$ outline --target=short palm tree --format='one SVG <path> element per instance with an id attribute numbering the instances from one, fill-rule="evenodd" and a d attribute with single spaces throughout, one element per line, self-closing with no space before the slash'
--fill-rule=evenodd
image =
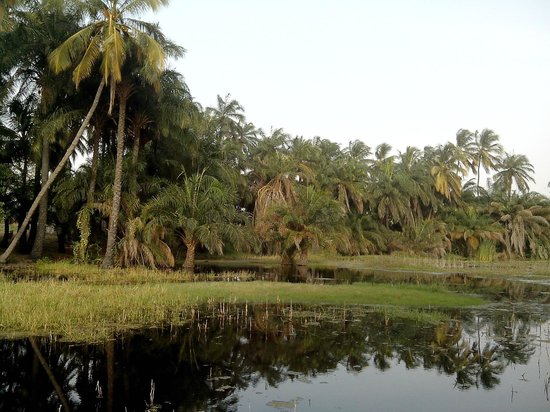
<path id="1" fill-rule="evenodd" d="M 454 209 L 449 211 L 445 218 L 449 229 L 450 240 L 460 249 L 465 248 L 464 252 L 469 257 L 473 257 L 484 241 L 494 244 L 505 244 L 502 227 L 499 224 L 494 222 L 487 213 L 481 213 L 477 211 L 472 207 L 467 207 L 464 209 Z"/>
<path id="2" fill-rule="evenodd" d="M 229 242 L 235 249 L 250 249 L 253 245 L 253 239 L 247 226 L 248 216 L 237 208 L 235 192 L 229 187 L 213 177 L 200 173 L 185 178 L 182 184 L 171 184 L 145 206 L 144 215 L 153 224 L 163 227 L 173 229 L 186 247 L 185 269 L 192 272 L 194 267 L 195 252 L 197 247 L 203 246 L 212 254 L 223 254 L 225 242 Z"/>
<path id="3" fill-rule="evenodd" d="M 291 264 L 306 265 L 308 261 L 308 256 L 311 249 L 321 245 L 328 245 L 335 240 L 348 241 L 347 231 L 343 223 L 345 212 L 340 203 L 321 191 L 316 190 L 310 186 L 299 188 L 295 205 L 281 205 L 270 210 L 270 232 L 272 239 L 280 244 L 280 251 L 283 264 Z M 297 263 L 294 261 L 298 255 Z"/>
<path id="4" fill-rule="evenodd" d="M 541 202 L 538 195 L 534 194 L 528 194 L 521 196 L 514 195 L 510 200 L 503 202 L 492 202 L 490 212 L 504 228 L 504 236 L 507 254 L 510 256 L 514 254 L 525 256 L 527 250 L 533 250 L 540 241 L 550 239 L 550 207 Z"/>

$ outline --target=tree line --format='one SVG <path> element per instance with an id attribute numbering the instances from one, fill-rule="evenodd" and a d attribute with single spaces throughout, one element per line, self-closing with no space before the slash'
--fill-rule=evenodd
<path id="1" fill-rule="evenodd" d="M 215 107 L 202 107 L 193 97 L 181 74 L 166 67 L 166 59 L 183 57 L 185 50 L 165 37 L 157 24 L 137 20 L 140 13 L 167 5 L 167 0 L 28 1 L 2 1 L 0 9 L 0 212 L 4 221 L 2 262 L 6 262 L 15 247 L 37 259 L 42 257 L 47 227 L 56 229 L 60 251 L 71 245 L 76 262 L 98 261 L 103 267 L 143 265 L 153 267 L 172 267 L 181 253 L 185 268 L 193 269 L 195 251 L 219 254 L 233 250 L 280 255 L 283 263 L 307 263 L 309 252 L 319 249 L 346 255 L 405 253 L 441 257 L 449 253 L 485 260 L 517 257 L 550 258 L 550 199 L 530 190 L 535 170 L 525 155 L 508 153 L 493 130 L 470 131 L 462 128 L 447 143 L 421 148 L 411 146 L 395 151 L 386 142 L 375 147 L 356 139 L 344 147 L 327 139 L 290 136 L 281 129 L 261 130 L 246 119 L 243 107 L 230 96 L 218 97 Z M 481 181 L 483 171 L 489 177 L 486 182 Z"/>

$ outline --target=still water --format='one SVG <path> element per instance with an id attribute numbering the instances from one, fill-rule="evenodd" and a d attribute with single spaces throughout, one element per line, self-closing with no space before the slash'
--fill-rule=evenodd
<path id="1" fill-rule="evenodd" d="M 550 309 L 540 304 L 505 302 L 478 309 L 448 312 L 450 319 L 435 326 L 393 315 L 371 308 L 359 307 L 214 305 L 198 309 L 192 321 L 185 327 L 134 331 L 107 343 L 92 345 L 73 344 L 45 338 L 0 341 L 0 410 L 7 411 L 439 411 L 543 411 L 549 410 L 550 362 Z"/>

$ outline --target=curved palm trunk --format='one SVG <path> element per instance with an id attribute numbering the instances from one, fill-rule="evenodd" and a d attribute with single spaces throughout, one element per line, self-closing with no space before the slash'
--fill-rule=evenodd
<path id="1" fill-rule="evenodd" d="M 117 149 L 115 169 L 115 174 L 113 186 L 113 198 L 111 212 L 109 220 L 108 232 L 108 236 L 105 255 L 102 264 L 102 268 L 106 269 L 114 267 L 114 260 L 116 241 L 117 230 L 121 196 L 122 184 L 123 154 L 124 150 L 125 130 L 126 108 L 130 90 L 126 87 L 122 87 L 119 96 L 119 114 L 117 136 Z"/>
<path id="2" fill-rule="evenodd" d="M 52 385 L 63 408 L 66 412 L 70 412 L 71 410 L 68 400 L 63 391 L 62 387 L 57 380 L 46 360 L 42 354 L 38 345 L 34 337 L 30 337 L 29 340 L 31 344 L 32 348 L 38 359 L 41 365 L 44 369 Z"/>
<path id="3" fill-rule="evenodd" d="M 96 109 L 105 84 L 103 78 L 99 85 L 93 102 L 81 126 L 62 159 L 55 169 L 49 177 L 45 185 L 44 184 L 31 206 L 23 222 L 14 238 L 4 253 L 0 257 L 0 263 L 6 263 L 8 259 L 24 232 L 40 202 L 69 159 L 76 148 L 82 135 L 87 127 L 92 116 Z"/>
<path id="4" fill-rule="evenodd" d="M 45 238 L 47 221 L 48 195 L 47 190 L 39 204 L 39 210 L 36 235 L 31 253 L 31 259 L 41 259 L 43 252 L 43 247 Z M 42 187 L 45 185 L 48 179 L 49 169 L 49 139 L 45 136 L 42 142 L 42 150 L 41 169 L 40 176 Z"/>
<path id="5" fill-rule="evenodd" d="M 187 250 L 186 252 L 186 256 L 184 264 L 184 270 L 188 272 L 193 273 L 194 271 L 194 264 L 196 247 L 196 243 L 192 241 L 187 241 L 183 243 L 185 243 Z"/>

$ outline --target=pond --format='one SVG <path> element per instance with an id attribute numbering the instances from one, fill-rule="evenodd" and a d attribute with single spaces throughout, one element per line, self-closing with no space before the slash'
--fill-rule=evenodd
<path id="1" fill-rule="evenodd" d="M 256 280 L 262 280 L 280 282 L 338 284 L 347 284 L 359 282 L 394 284 L 432 284 L 441 285 L 461 292 L 481 294 L 492 300 L 533 301 L 545 302 L 550 300 L 550 285 L 547 278 L 535 278 L 515 276 L 508 279 L 501 276 L 483 276 L 460 273 L 426 272 L 419 272 L 411 270 L 375 269 L 355 269 L 331 267 L 315 267 L 268 264 L 263 265 L 253 264 L 244 265 L 240 262 L 232 265 L 227 262 L 205 262 L 198 264 L 196 268 L 196 272 L 218 274 L 226 272 L 236 272 L 249 273 Z"/>
<path id="2" fill-rule="evenodd" d="M 270 305 L 214 305 L 201 307 L 187 326 L 179 328 L 139 330 L 106 343 L 91 345 L 73 344 L 50 338 L 30 338 L 0 341 L 0 411 L 376 411 L 540 411 L 549 409 L 550 363 L 550 310 L 542 304 L 504 302 L 481 308 L 448 312 L 448 320 L 434 326 L 408 317 L 397 317 L 381 309 L 362 307 L 346 307 Z"/>

